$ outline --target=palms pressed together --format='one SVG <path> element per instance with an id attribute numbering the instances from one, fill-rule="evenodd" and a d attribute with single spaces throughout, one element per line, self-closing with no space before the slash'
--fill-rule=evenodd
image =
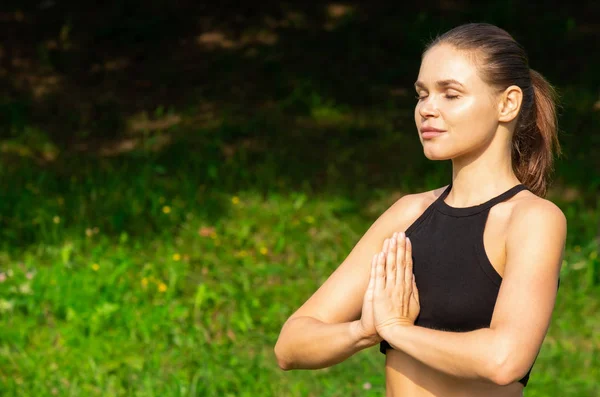
<path id="1" fill-rule="evenodd" d="M 412 247 L 410 240 L 404 236 L 404 232 L 394 233 L 392 237 L 384 241 L 383 250 L 372 257 L 369 283 L 363 299 L 362 314 L 359 324 L 359 329 L 363 336 L 375 343 L 380 343 L 383 339 L 380 335 L 384 329 L 396 325 L 413 326 L 420 310 L 418 291 L 413 274 Z"/>

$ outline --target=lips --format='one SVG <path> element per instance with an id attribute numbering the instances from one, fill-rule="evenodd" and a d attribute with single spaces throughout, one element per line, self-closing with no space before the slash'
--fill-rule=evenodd
<path id="1" fill-rule="evenodd" d="M 428 126 L 426 126 L 420 128 L 421 135 L 423 139 L 427 139 L 434 138 L 446 132 L 447 131 Z"/>
<path id="2" fill-rule="evenodd" d="M 420 128 L 421 133 L 430 132 L 439 132 L 437 133 L 445 132 L 445 130 L 438 129 L 430 126 L 425 126 Z"/>

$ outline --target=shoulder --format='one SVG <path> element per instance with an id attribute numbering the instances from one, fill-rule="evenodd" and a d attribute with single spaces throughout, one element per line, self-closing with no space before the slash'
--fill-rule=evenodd
<path id="1" fill-rule="evenodd" d="M 405 221 L 404 223 L 410 223 L 421 215 L 442 193 L 447 187 L 447 185 L 442 187 L 426 191 L 406 194 L 397 200 L 390 208 L 392 214 L 395 219 L 399 219 Z"/>
<path id="2" fill-rule="evenodd" d="M 426 208 L 434 202 L 443 192 L 449 185 L 446 185 L 441 187 L 431 190 L 409 194 L 402 197 L 395 204 L 405 208 L 418 210 L 419 209 Z"/>
<path id="3" fill-rule="evenodd" d="M 509 236 L 520 236 L 526 234 L 538 236 L 538 238 L 551 238 L 556 241 L 563 239 L 566 235 L 567 227 L 567 220 L 562 210 L 555 204 L 530 192 L 529 194 L 523 196 L 518 200 L 516 200 L 509 219 L 508 226 L 508 230 Z"/>

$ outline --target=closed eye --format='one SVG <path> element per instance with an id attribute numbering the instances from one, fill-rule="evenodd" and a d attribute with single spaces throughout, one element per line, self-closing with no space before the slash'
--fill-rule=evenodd
<path id="1" fill-rule="evenodd" d="M 459 96 L 457 95 L 446 95 L 445 98 L 449 100 L 453 100 L 459 98 Z M 418 95 L 414 97 L 418 100 L 420 100 L 424 99 L 428 96 L 418 96 Z"/>

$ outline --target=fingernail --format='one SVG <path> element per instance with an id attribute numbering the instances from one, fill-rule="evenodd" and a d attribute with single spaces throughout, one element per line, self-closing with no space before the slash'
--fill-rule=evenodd
<path id="1" fill-rule="evenodd" d="M 404 238 L 405 237 L 405 233 L 403 232 L 401 232 L 400 235 L 401 238 Z"/>

